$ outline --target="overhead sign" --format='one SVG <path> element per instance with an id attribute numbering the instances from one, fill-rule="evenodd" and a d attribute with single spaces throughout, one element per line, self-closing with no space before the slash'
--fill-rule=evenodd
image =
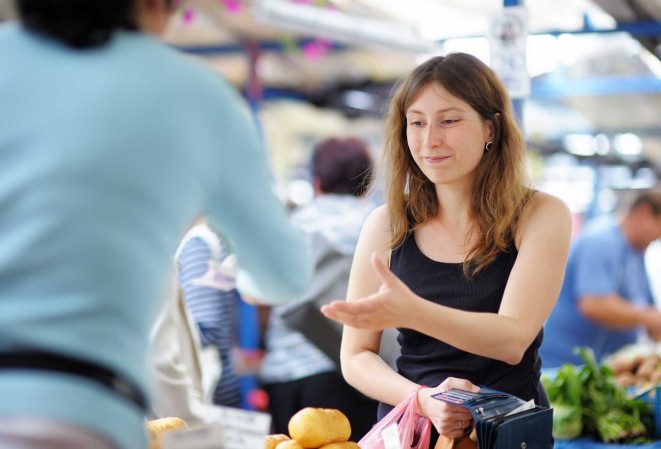
<path id="1" fill-rule="evenodd" d="M 490 44 L 491 60 L 491 67 L 497 73 L 504 83 L 509 93 L 512 98 L 523 98 L 530 95 L 530 80 L 527 68 L 526 51 L 528 32 L 526 8 L 520 6 L 504 7 L 504 8 L 491 22 L 488 35 Z"/>

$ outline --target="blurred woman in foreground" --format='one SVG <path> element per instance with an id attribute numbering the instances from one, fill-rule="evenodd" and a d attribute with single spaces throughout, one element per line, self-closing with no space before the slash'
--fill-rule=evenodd
<path id="1" fill-rule="evenodd" d="M 174 10 L 167 0 L 18 0 L 22 22 L 0 26 L 0 219 L 0 444 L 4 448 L 110 448 L 135 449 L 146 446 L 144 415 L 147 404 L 146 355 L 149 329 L 173 268 L 171 258 L 184 231 L 201 215 L 206 215 L 231 238 L 240 268 L 236 287 L 252 296 L 284 300 L 305 290 L 311 271 L 302 237 L 290 226 L 285 209 L 272 192 L 265 156 L 247 109 L 231 86 L 210 70 L 167 47 L 153 36 L 162 32 Z"/>

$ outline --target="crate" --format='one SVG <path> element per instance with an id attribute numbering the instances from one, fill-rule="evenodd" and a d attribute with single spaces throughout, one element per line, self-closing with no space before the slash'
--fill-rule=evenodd
<path id="1" fill-rule="evenodd" d="M 650 405 L 654 417 L 655 431 L 655 435 L 657 438 L 661 438 L 661 385 L 657 385 L 644 390 L 637 392 L 634 397 L 642 399 Z"/>

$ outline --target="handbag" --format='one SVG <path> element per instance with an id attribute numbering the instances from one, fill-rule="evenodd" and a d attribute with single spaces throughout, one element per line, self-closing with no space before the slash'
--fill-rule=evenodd
<path id="1" fill-rule="evenodd" d="M 458 389 L 453 389 L 432 395 L 436 399 L 468 409 L 473 417 L 479 449 L 549 449 L 553 448 L 552 425 L 553 409 L 536 405 L 531 401 L 525 401 L 513 395 L 486 387 L 481 387 L 481 392 L 474 392 Z"/>
<path id="2" fill-rule="evenodd" d="M 301 333 L 324 353 L 339 367 L 340 363 L 340 350 L 343 326 L 339 323 L 326 317 L 320 310 L 321 306 L 337 299 L 345 298 L 347 289 L 352 260 L 352 255 L 345 254 L 340 251 L 327 239 L 320 233 L 312 233 L 309 237 L 312 250 L 311 257 L 314 264 L 314 275 L 310 285 L 301 297 L 289 304 L 278 307 L 278 312 L 287 326 Z"/>
<path id="3" fill-rule="evenodd" d="M 418 391 L 415 391 L 397 405 L 385 416 L 378 422 L 371 429 L 358 443 L 361 449 L 384 449 L 384 445 L 382 433 L 386 429 L 395 424 L 397 427 L 401 448 L 422 449 L 429 449 L 431 434 L 431 422 L 428 417 L 421 416 L 416 413 L 418 402 L 417 395 Z"/>

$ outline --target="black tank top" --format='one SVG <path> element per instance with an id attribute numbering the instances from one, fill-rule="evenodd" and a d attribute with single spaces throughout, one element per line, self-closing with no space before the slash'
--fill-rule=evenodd
<path id="1" fill-rule="evenodd" d="M 435 387 L 448 377 L 464 378 L 476 385 L 483 385 L 515 395 L 525 400 L 535 399 L 536 404 L 549 405 L 540 380 L 541 361 L 537 353 L 543 338 L 542 329 L 525 353 L 521 362 L 515 365 L 466 352 L 429 336 L 410 329 L 400 328 L 398 338 L 402 353 L 397 360 L 397 371 L 405 377 L 421 385 Z M 494 261 L 469 280 L 464 277 L 462 263 L 446 263 L 434 261 L 425 256 L 418 247 L 412 232 L 391 255 L 391 271 L 396 275 L 417 295 L 435 303 L 461 310 L 476 312 L 498 312 L 508 278 L 517 256 L 517 251 L 513 243 L 507 252 L 500 253 Z M 382 403 L 379 412 L 379 420 L 392 408 Z"/>

